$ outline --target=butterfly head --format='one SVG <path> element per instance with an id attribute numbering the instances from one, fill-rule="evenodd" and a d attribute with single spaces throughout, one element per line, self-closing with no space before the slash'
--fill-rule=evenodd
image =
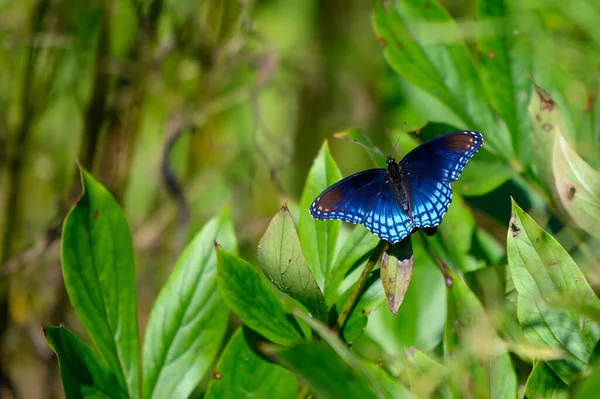
<path id="1" fill-rule="evenodd" d="M 394 157 L 390 155 L 390 156 L 387 157 L 386 164 L 389 168 L 390 165 L 396 164 L 396 161 Z"/>

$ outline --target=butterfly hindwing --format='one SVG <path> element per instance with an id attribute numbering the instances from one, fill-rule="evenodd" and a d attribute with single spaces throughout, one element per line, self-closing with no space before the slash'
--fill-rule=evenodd
<path id="1" fill-rule="evenodd" d="M 363 223 L 367 215 L 373 206 L 377 198 L 384 187 L 386 175 L 386 169 L 379 168 L 359 172 L 344 179 L 331 186 L 318 196 L 310 207 L 310 213 L 314 218 L 322 220 L 338 219 L 356 224 Z"/>
<path id="2" fill-rule="evenodd" d="M 379 237 L 392 243 L 400 241 L 412 232 L 414 226 L 408 215 L 402 208 L 391 185 L 392 184 L 386 183 L 369 213 L 364 222 L 365 226 L 373 233 Z"/>
<path id="3" fill-rule="evenodd" d="M 448 209 L 452 196 L 452 191 L 448 182 L 436 180 L 426 177 L 422 177 L 418 179 L 409 179 L 404 183 L 407 185 L 414 225 L 420 228 L 433 227 L 439 225 Z"/>
<path id="4" fill-rule="evenodd" d="M 468 131 L 458 131 L 449 133 L 426 142 L 422 144 L 410 152 L 400 161 L 400 165 L 405 175 L 417 177 L 415 178 L 428 177 L 442 181 L 451 182 L 457 180 L 467 162 L 478 150 L 481 146 L 483 141 L 481 134 L 476 132 Z"/>

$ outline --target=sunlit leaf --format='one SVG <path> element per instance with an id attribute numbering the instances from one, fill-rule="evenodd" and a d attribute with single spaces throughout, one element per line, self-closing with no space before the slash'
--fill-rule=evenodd
<path id="1" fill-rule="evenodd" d="M 394 314 L 396 314 L 405 296 L 412 277 L 414 259 L 412 249 L 412 244 L 411 237 L 409 236 L 399 243 L 395 244 L 388 250 L 383 252 L 381 263 L 380 274 L 389 310 Z"/>
<path id="2" fill-rule="evenodd" d="M 544 231 L 512 201 L 512 215 L 508 231 L 507 244 L 508 260 L 513 282 L 518 293 L 517 313 L 520 323 L 528 339 L 534 344 L 562 351 L 564 355 L 562 359 L 547 362 L 548 366 L 567 384 L 579 377 L 587 365 L 592 349 L 600 336 L 600 331 L 596 323 L 588 319 L 573 307 L 566 308 L 557 306 L 562 303 L 575 303 L 600 308 L 600 301 L 588 284 L 583 274 L 568 254 L 553 237 Z"/>
<path id="3" fill-rule="evenodd" d="M 453 389 L 459 397 L 517 398 L 517 379 L 509 355 L 500 341 L 489 318 L 484 312 L 483 307 L 475 295 L 462 280 L 443 264 L 442 266 L 447 289 L 447 317 L 444 338 L 444 348 L 447 359 L 455 361 L 460 365 L 452 375 Z M 480 367 L 483 363 L 487 367 Z"/>
<path id="4" fill-rule="evenodd" d="M 214 240 L 227 249 L 236 252 L 236 242 L 232 222 L 227 210 L 225 208 L 216 218 L 207 223 L 183 252 L 176 264 L 151 311 L 147 326 L 143 349 L 143 393 L 145 398 L 178 397 L 187 397 L 199 382 L 212 364 L 219 350 L 227 325 L 229 314 L 216 287 L 217 279 L 217 261 L 214 249 Z"/>
<path id="5" fill-rule="evenodd" d="M 248 329 L 240 328 L 232 336 L 213 373 L 213 378 L 208 388 L 205 399 L 223 399 L 256 398 L 262 399 L 277 398 L 295 398 L 298 385 L 296 375 L 269 361 L 257 352 L 258 335 Z"/>
<path id="6" fill-rule="evenodd" d="M 81 174 L 84 192 L 81 198 L 68 215 L 63 227 L 62 250 L 61 258 L 65 285 L 70 301 L 99 354 L 106 363 L 109 369 L 114 371 L 118 384 L 133 398 L 139 395 L 139 348 L 133 250 L 131 237 L 127 223 L 118 205 L 108 191 L 81 168 Z"/>
<path id="7" fill-rule="evenodd" d="M 307 179 L 301 198 L 298 231 L 303 251 L 309 266 L 313 273 L 319 287 L 328 295 L 329 288 L 325 284 L 325 279 L 332 265 L 337 237 L 341 224 L 340 220 L 330 220 L 326 221 L 316 220 L 310 215 L 309 210 L 311 204 L 322 191 L 342 178 L 341 173 L 330 154 L 327 141 L 325 141 L 310 170 Z"/>
<path id="8" fill-rule="evenodd" d="M 286 205 L 284 205 L 272 220 L 261 240 L 258 247 L 258 260 L 265 274 L 279 289 L 304 305 L 315 317 L 326 321 L 327 315 L 324 296 L 316 282 L 313 275 L 304 258 L 297 233 L 292 218 Z"/>
<path id="9" fill-rule="evenodd" d="M 436 98 L 454 112 L 464 126 L 483 132 L 489 149 L 508 159 L 513 159 L 513 149 L 508 132 L 496 129 L 495 122 L 487 101 L 484 100 L 486 94 L 469 52 L 463 41 L 454 21 L 447 12 L 437 1 L 411 0 L 399 2 L 375 1 L 373 23 L 388 62 L 396 72 L 408 81 Z"/>
<path id="10" fill-rule="evenodd" d="M 58 327 L 44 326 L 44 333 L 49 345 L 55 352 L 59 361 L 62 384 L 65 394 L 69 398 L 85 398 L 91 393 L 108 398 L 128 398 L 127 392 L 118 384 L 113 373 L 108 369 L 106 364 L 93 349 L 84 343 L 64 327 Z"/>
<path id="11" fill-rule="evenodd" d="M 272 290 L 271 286 L 261 275 L 257 270 L 248 263 L 232 255 L 220 247 L 216 247 L 218 271 L 217 278 L 220 292 L 224 302 L 235 312 L 246 325 L 273 342 L 283 345 L 290 345 L 302 339 L 297 327 L 293 324 L 291 315 L 287 313 L 284 306 Z"/>
<path id="12" fill-rule="evenodd" d="M 555 189 L 558 197 L 569 215 L 577 225 L 589 234 L 600 238 L 600 174 L 589 166 L 584 160 L 580 158 L 561 135 L 557 134 L 555 139 L 552 163 L 555 181 Z"/>
<path id="13" fill-rule="evenodd" d="M 515 31 L 513 21 L 504 0 L 479 0 L 477 4 L 477 41 L 478 49 L 481 54 L 479 67 L 484 87 L 494 106 L 496 112 L 503 120 L 510 133 L 518 155 L 518 162 L 527 166 L 529 162 L 530 142 L 529 127 L 526 114 L 528 101 L 531 89 L 530 79 L 526 72 L 530 69 L 531 58 L 530 43 L 527 36 Z M 487 170 L 487 178 L 483 178 L 481 184 L 491 184 L 487 181 L 499 182 L 500 178 L 491 171 Z"/>

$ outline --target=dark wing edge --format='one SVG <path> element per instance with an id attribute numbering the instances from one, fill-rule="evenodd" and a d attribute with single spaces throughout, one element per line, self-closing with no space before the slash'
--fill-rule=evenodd
<path id="1" fill-rule="evenodd" d="M 312 203 L 309 210 L 311 215 L 316 219 L 323 220 L 337 219 L 355 224 L 363 223 L 384 186 L 387 170 L 383 168 L 375 168 L 362 171 L 349 176 L 343 179 L 324 190 Z"/>

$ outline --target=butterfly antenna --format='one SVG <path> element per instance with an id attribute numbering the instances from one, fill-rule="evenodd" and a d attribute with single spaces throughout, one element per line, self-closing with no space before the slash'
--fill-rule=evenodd
<path id="1" fill-rule="evenodd" d="M 403 133 L 407 123 L 406 120 L 403 125 L 399 136 L 392 150 L 392 155 L 393 155 L 399 142 L 401 137 L 402 137 L 402 133 Z"/>
<path id="2" fill-rule="evenodd" d="M 372 152 L 380 155 L 384 157 L 386 156 L 380 151 L 376 149 L 368 147 L 368 146 L 362 143 L 357 140 L 353 139 L 352 141 L 357 144 Z"/>

